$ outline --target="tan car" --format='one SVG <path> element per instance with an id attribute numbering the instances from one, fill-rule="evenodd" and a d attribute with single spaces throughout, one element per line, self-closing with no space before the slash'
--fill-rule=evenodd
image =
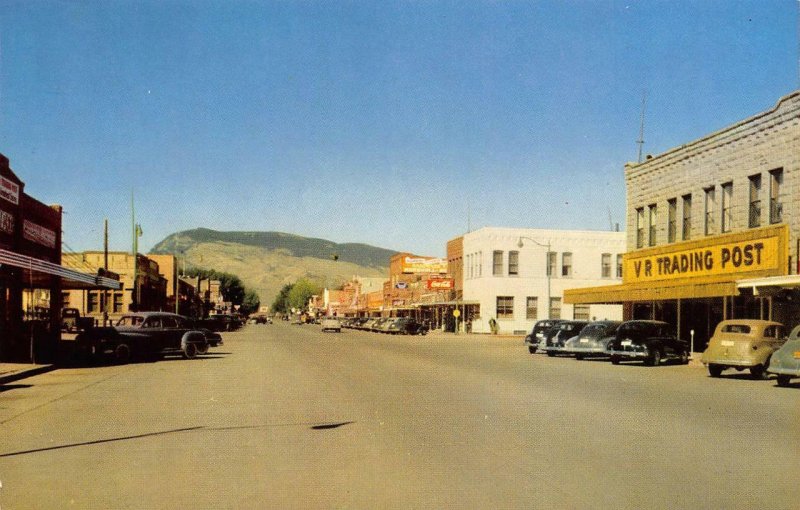
<path id="1" fill-rule="evenodd" d="M 702 355 L 701 360 L 708 368 L 709 374 L 713 377 L 719 377 L 724 369 L 733 368 L 739 371 L 749 369 L 752 376 L 757 379 L 766 378 L 766 368 L 773 353 L 783 345 L 787 339 L 784 324 L 772 321 L 743 319 L 722 321 L 717 327 L 708 347 Z"/>

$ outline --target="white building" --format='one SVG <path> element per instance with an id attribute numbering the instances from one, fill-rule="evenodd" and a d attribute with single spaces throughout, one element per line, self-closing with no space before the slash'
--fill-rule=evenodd
<path id="1" fill-rule="evenodd" d="M 472 318 L 472 332 L 490 332 L 489 320 L 495 317 L 501 333 L 528 332 L 537 320 L 549 318 L 596 320 L 604 319 L 622 320 L 622 305 L 567 305 L 562 302 L 564 289 L 619 284 L 622 280 L 622 255 L 626 250 L 626 232 L 596 231 L 573 231 L 487 227 L 463 235 L 463 298 L 466 303 L 480 303 L 480 314 Z"/>

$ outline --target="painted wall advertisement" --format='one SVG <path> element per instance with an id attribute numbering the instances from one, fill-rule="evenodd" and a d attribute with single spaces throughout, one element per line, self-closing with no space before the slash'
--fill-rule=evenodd
<path id="1" fill-rule="evenodd" d="M 448 267 L 447 260 L 442 258 L 415 257 L 405 256 L 402 261 L 402 273 L 447 273 Z"/>
<path id="2" fill-rule="evenodd" d="M 23 234 L 25 239 L 49 248 L 55 248 L 56 244 L 56 232 L 29 221 L 25 219 L 23 226 Z"/>
<path id="3" fill-rule="evenodd" d="M 431 279 L 427 280 L 427 288 L 431 290 L 450 290 L 454 288 L 454 279 L 450 278 L 439 278 L 437 279 Z"/>
<path id="4" fill-rule="evenodd" d="M 16 205 L 19 205 L 19 196 L 20 192 L 19 185 L 8 179 L 4 177 L 0 176 L 0 198 L 4 199 Z"/>

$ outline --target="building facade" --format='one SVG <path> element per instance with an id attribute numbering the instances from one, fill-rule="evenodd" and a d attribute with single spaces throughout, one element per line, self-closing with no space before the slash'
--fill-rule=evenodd
<path id="1" fill-rule="evenodd" d="M 626 303 L 626 316 L 630 318 L 655 318 L 674 323 L 681 337 L 688 339 L 694 336 L 695 351 L 702 350 L 717 323 L 726 318 L 773 318 L 791 326 L 797 323 L 800 281 L 797 276 L 800 259 L 800 203 L 793 198 L 800 189 L 800 90 L 780 99 L 774 108 L 644 161 L 625 165 L 627 204 L 627 252 L 624 258 L 624 284 L 614 289 L 587 289 L 568 294 L 568 301 L 574 303 Z"/>
<path id="2" fill-rule="evenodd" d="M 488 227 L 463 235 L 463 301 L 480 304 L 471 315 L 465 316 L 473 332 L 490 332 L 490 319 L 496 320 L 500 332 L 511 333 L 529 332 L 536 321 L 547 318 L 576 319 L 622 319 L 622 306 L 615 304 L 566 304 L 563 300 L 564 290 L 589 286 L 612 285 L 621 283 L 622 254 L 625 250 L 625 232 L 548 230 Z"/>

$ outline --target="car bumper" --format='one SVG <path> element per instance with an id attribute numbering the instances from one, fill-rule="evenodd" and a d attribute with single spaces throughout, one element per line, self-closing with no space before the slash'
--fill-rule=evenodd
<path id="1" fill-rule="evenodd" d="M 766 372 L 781 375 L 785 375 L 797 377 L 800 377 L 800 369 L 795 368 L 785 367 L 769 366 Z"/>
<path id="2" fill-rule="evenodd" d="M 608 355 L 617 357 L 623 359 L 646 359 L 650 357 L 650 353 L 647 351 L 627 351 L 611 350 L 613 351 L 608 351 Z"/>
<path id="3" fill-rule="evenodd" d="M 714 365 L 723 367 L 740 368 L 748 368 L 757 366 L 762 364 L 758 362 L 750 359 L 713 359 L 701 358 L 701 362 L 705 365 Z"/>
<path id="4" fill-rule="evenodd" d="M 579 347 L 574 346 L 570 347 L 565 347 L 565 352 L 572 354 L 597 355 L 608 356 L 609 352 L 605 348 L 601 347 Z"/>

